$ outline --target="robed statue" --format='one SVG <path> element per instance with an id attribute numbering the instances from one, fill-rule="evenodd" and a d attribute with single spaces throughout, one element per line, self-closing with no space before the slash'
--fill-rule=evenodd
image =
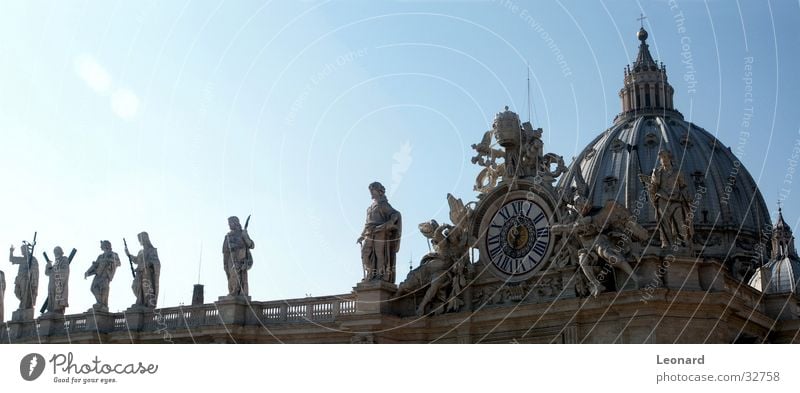
<path id="1" fill-rule="evenodd" d="M 672 154 L 665 149 L 658 152 L 659 165 L 654 168 L 650 177 L 641 176 L 649 194 L 651 203 L 655 210 L 655 215 L 662 249 L 672 246 L 691 247 L 693 231 L 692 215 L 690 213 L 690 199 L 687 185 L 680 169 L 674 167 Z"/>
<path id="2" fill-rule="evenodd" d="M 369 189 L 373 202 L 367 210 L 367 215 L 364 228 L 357 241 L 361 248 L 361 255 L 364 274 L 363 281 L 380 280 L 395 283 L 396 255 L 399 249 L 402 227 L 401 214 L 390 205 L 385 195 L 385 188 L 380 182 L 374 182 L 369 185 Z"/>
<path id="3" fill-rule="evenodd" d="M 14 291 L 15 295 L 20 302 L 19 310 L 33 309 L 38 294 L 39 278 L 38 260 L 32 254 L 32 245 L 24 241 L 21 248 L 21 257 L 14 256 L 14 249 L 13 244 L 10 249 L 9 259 L 12 264 L 19 265 L 18 273 L 15 279 L 15 284 Z"/>
<path id="4" fill-rule="evenodd" d="M 139 242 L 142 248 L 136 256 L 132 256 L 127 249 L 125 250 L 131 262 L 136 265 L 132 285 L 132 290 L 135 296 L 136 300 L 133 307 L 149 308 L 150 309 L 156 308 L 159 289 L 160 263 L 157 250 L 152 244 L 147 232 L 141 232 L 137 236 Z"/>
<path id="5" fill-rule="evenodd" d="M 47 262 L 45 268 L 45 275 L 49 277 L 47 303 L 46 311 L 55 314 L 64 314 L 65 309 L 69 306 L 68 300 L 69 290 L 70 259 L 64 255 L 62 248 L 57 246 L 53 249 L 54 256 L 54 260 L 50 261 L 45 253 Z"/>
<path id="6" fill-rule="evenodd" d="M 230 231 L 225 236 L 222 249 L 224 260 L 224 268 L 228 283 L 228 296 L 249 296 L 248 277 L 248 271 L 253 267 L 253 258 L 250 250 L 254 248 L 254 242 L 250 237 L 247 230 L 247 223 L 243 229 L 237 216 L 230 216 L 228 222 Z"/>
<path id="7" fill-rule="evenodd" d="M 0 322 L 1 324 L 4 320 L 5 322 L 4 313 L 4 297 L 6 286 L 5 276 L 4 272 L 0 270 Z"/>

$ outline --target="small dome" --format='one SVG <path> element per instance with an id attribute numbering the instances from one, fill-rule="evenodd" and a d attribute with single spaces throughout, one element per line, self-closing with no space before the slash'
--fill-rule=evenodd
<path id="1" fill-rule="evenodd" d="M 779 260 L 773 260 L 769 262 L 756 273 L 749 281 L 749 285 L 761 291 L 765 294 L 794 293 L 800 294 L 800 287 L 797 286 L 800 281 L 800 262 L 793 258 L 786 257 Z"/>

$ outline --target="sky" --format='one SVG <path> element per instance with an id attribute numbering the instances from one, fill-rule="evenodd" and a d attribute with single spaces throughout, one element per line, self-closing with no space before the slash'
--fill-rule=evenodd
<path id="1" fill-rule="evenodd" d="M 623 69 L 636 56 L 641 13 L 653 57 L 666 64 L 677 110 L 732 148 L 757 182 L 774 218 L 779 198 L 787 221 L 796 227 L 800 218 L 800 186 L 793 183 L 800 145 L 800 81 L 796 71 L 800 53 L 800 4 L 795 1 L 296 1 L 19 1 L 0 2 L 0 176 L 5 184 L 0 193 L 0 244 L 18 245 L 38 232 L 37 256 L 43 269 L 42 251 L 77 248 L 70 279 L 70 313 L 84 312 L 95 302 L 83 274 L 100 253 L 99 240 L 109 239 L 121 257 L 123 237 L 136 253 L 136 234 L 147 230 L 162 262 L 159 307 L 191 303 L 192 284 L 204 283 L 206 303 L 226 294 L 221 248 L 229 216 L 252 217 L 249 232 L 256 244 L 250 279 L 251 297 L 258 301 L 349 293 L 362 276 L 358 238 L 371 200 L 367 185 L 376 180 L 385 184 L 390 203 L 403 214 L 404 228 L 398 260 L 398 282 L 429 248 L 415 225 L 432 218 L 448 222 L 447 192 L 467 201 L 476 199 L 472 186 L 480 168 L 470 163 L 472 148 L 505 105 L 544 129 L 545 152 L 558 153 L 569 162 L 619 114 Z M 110 287 L 110 310 L 123 310 L 134 303 L 129 268 L 122 265 Z M 12 291 L 16 267 L 0 261 L 8 286 L 5 295 L 6 319 L 19 304 Z M 38 304 L 44 301 L 47 279 L 42 276 Z M 753 115 L 745 128 L 743 117 Z"/>

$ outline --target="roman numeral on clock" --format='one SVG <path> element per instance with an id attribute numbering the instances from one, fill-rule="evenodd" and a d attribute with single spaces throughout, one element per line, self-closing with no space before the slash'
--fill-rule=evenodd
<path id="1" fill-rule="evenodd" d="M 513 211 L 513 215 L 520 215 L 521 211 L 522 213 L 523 205 L 523 201 L 519 200 L 521 201 L 515 201 L 511 203 L 511 206 Z"/>
<path id="2" fill-rule="evenodd" d="M 506 206 L 497 213 L 500 214 L 504 220 L 509 220 L 507 219 L 511 216 L 507 213 L 507 206 Z"/>
<path id="3" fill-rule="evenodd" d="M 533 252 L 539 256 L 539 258 L 543 256 L 548 244 L 546 241 L 540 240 L 538 241 L 537 241 L 533 247 Z"/>
<path id="4" fill-rule="evenodd" d="M 540 228 L 536 230 L 536 233 L 537 237 L 549 237 L 549 228 L 547 227 L 543 227 L 545 228 Z"/>
<path id="5" fill-rule="evenodd" d="M 497 265 L 501 270 L 508 271 L 513 271 L 509 269 L 512 267 L 512 264 L 515 260 L 505 255 L 503 255 Z"/>
<path id="6" fill-rule="evenodd" d="M 499 242 L 496 246 L 492 247 L 489 248 L 489 255 L 490 259 L 495 259 L 496 256 L 499 255 L 501 250 L 502 250 L 502 246 L 499 245 Z"/>

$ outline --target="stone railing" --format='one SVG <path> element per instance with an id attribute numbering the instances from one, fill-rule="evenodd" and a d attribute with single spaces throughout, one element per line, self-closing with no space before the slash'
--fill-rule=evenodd
<path id="1" fill-rule="evenodd" d="M 331 321 L 342 315 L 354 314 L 356 310 L 356 300 L 354 296 L 349 295 L 347 296 L 330 296 L 314 298 L 284 300 L 277 302 L 255 302 L 251 303 L 252 309 L 255 315 L 261 323 L 299 322 L 318 322 Z"/>
<path id="2" fill-rule="evenodd" d="M 139 332 L 141 333 L 171 331 L 208 326 L 239 325 L 261 325 L 317 323 L 333 322 L 340 316 L 354 314 L 356 310 L 356 295 L 352 293 L 343 295 L 305 298 L 263 302 L 221 298 L 218 302 L 193 306 L 181 306 L 157 309 L 149 311 L 139 310 L 130 310 L 114 313 L 91 312 L 67 315 L 62 318 L 50 319 L 42 318 L 28 321 L 0 323 L 0 343 L 25 342 L 29 343 L 42 342 L 44 336 L 64 336 L 92 334 L 105 334 Z"/>

